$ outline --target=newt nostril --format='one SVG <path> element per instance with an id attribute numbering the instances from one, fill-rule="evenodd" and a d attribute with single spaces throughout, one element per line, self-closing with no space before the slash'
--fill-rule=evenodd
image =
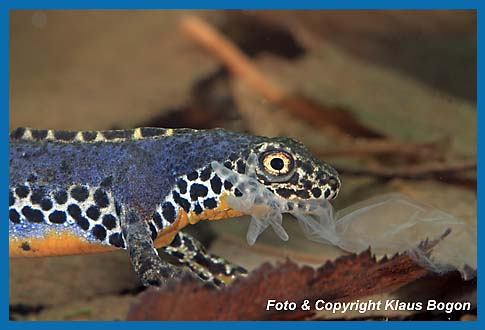
<path id="1" fill-rule="evenodd" d="M 330 177 L 327 182 L 329 186 L 330 186 L 333 191 L 337 191 L 340 187 L 340 181 L 335 177 Z"/>

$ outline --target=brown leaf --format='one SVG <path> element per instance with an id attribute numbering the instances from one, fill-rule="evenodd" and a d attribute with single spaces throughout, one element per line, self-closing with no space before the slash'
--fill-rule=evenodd
<path id="1" fill-rule="evenodd" d="M 384 134 L 359 122 L 351 111 L 341 106 L 333 106 L 319 102 L 300 94 L 286 95 L 279 103 L 283 108 L 314 127 L 327 129 L 331 126 L 338 131 L 338 134 L 343 134 L 350 138 L 367 138 L 371 139 L 380 138 L 386 138 Z"/>
<path id="2" fill-rule="evenodd" d="M 392 292 L 403 286 L 431 273 L 415 263 L 405 254 L 393 256 L 390 260 L 386 257 L 377 262 L 368 249 L 358 255 L 351 255 L 339 258 L 333 262 L 329 261 L 317 269 L 306 266 L 300 266 L 289 260 L 277 266 L 266 263 L 251 273 L 248 278 L 237 280 L 230 286 L 220 291 L 202 286 L 194 281 L 184 280 L 170 285 L 164 288 L 152 288 L 141 294 L 137 303 L 133 305 L 128 315 L 129 320 L 296 320 L 309 318 L 314 314 L 314 310 L 304 311 L 298 308 L 294 311 L 266 311 L 267 299 L 275 299 L 279 301 L 295 301 L 299 307 L 303 300 L 348 301 L 375 294 Z"/>

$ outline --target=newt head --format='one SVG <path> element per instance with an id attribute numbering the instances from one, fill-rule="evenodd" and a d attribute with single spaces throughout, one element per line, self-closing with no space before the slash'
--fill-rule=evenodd
<path id="1" fill-rule="evenodd" d="M 286 199 L 325 199 L 330 200 L 336 197 L 340 189 L 341 183 L 338 173 L 334 168 L 313 156 L 303 144 L 295 140 L 287 138 L 278 138 L 256 145 L 252 151 L 258 158 L 258 160 L 255 170 L 257 179 L 276 195 Z"/>
<path id="2" fill-rule="evenodd" d="M 253 245 L 257 238 L 270 224 L 278 236 L 284 240 L 288 240 L 288 236 L 282 225 L 282 213 L 289 213 L 293 215 L 304 225 L 311 225 L 313 215 L 326 222 L 333 219 L 332 207 L 328 201 L 336 197 L 340 189 L 341 183 L 338 173 L 334 168 L 313 156 L 304 145 L 297 141 L 287 138 L 267 138 L 263 141 L 256 142 L 246 151 L 224 163 L 212 162 L 212 167 L 219 177 L 231 183 L 236 189 L 234 195 L 226 198 L 228 205 L 233 209 L 251 215 L 252 219 L 247 236 L 247 241 Z"/>

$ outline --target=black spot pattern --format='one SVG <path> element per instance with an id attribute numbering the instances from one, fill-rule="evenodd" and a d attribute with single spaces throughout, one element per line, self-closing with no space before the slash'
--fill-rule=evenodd
<path id="1" fill-rule="evenodd" d="M 89 131 L 84 131 L 86 132 L 82 132 L 82 134 L 83 140 L 88 142 L 96 140 L 97 132 Z"/>
<path id="2" fill-rule="evenodd" d="M 224 284 L 221 280 L 217 278 L 213 278 L 212 281 L 214 284 L 214 285 L 218 286 L 222 286 Z M 211 272 L 213 271 L 211 270 L 210 270 Z"/>
<path id="3" fill-rule="evenodd" d="M 97 220 L 100 216 L 100 211 L 98 207 L 93 205 L 94 206 L 91 206 L 87 209 L 86 214 L 88 217 L 94 220 Z"/>
<path id="4" fill-rule="evenodd" d="M 296 190 L 296 195 L 301 198 L 306 199 L 310 198 L 310 194 L 309 194 L 308 190 L 298 190 L 297 192 Z"/>
<path id="5" fill-rule="evenodd" d="M 189 250 L 193 251 L 195 248 L 194 244 L 193 244 L 191 239 L 189 237 L 185 236 L 183 239 L 184 244 Z"/>
<path id="6" fill-rule="evenodd" d="M 105 214 L 103 217 L 102 222 L 105 227 L 109 230 L 110 230 L 116 227 L 116 219 L 113 215 L 109 214 Z"/>
<path id="7" fill-rule="evenodd" d="M 236 169 L 238 173 L 243 174 L 245 173 L 246 167 L 246 166 L 243 160 L 241 160 L 241 159 L 237 161 L 236 165 Z"/>
<path id="8" fill-rule="evenodd" d="M 222 184 L 221 180 L 218 176 L 214 176 L 210 181 L 211 186 L 212 190 L 215 194 L 220 194 L 221 192 Z"/>
<path id="9" fill-rule="evenodd" d="M 177 247 L 179 247 L 182 243 L 180 237 L 180 236 L 178 233 L 174 238 L 170 244 L 170 246 Z"/>
<path id="10" fill-rule="evenodd" d="M 244 268 L 240 266 L 232 266 L 231 269 L 231 274 L 237 273 L 246 274 L 247 274 L 247 270 Z"/>
<path id="11" fill-rule="evenodd" d="M 108 196 L 105 190 L 103 189 L 97 189 L 94 194 L 93 196 L 96 204 L 99 208 L 104 208 L 108 206 L 109 205 L 109 201 Z"/>
<path id="12" fill-rule="evenodd" d="M 120 216 L 121 212 L 121 206 L 116 200 L 115 203 L 115 211 L 117 216 Z"/>
<path id="13" fill-rule="evenodd" d="M 15 192 L 19 198 L 25 198 L 29 194 L 30 190 L 28 186 L 21 185 L 15 189 Z"/>
<path id="14" fill-rule="evenodd" d="M 187 191 L 187 183 L 184 179 L 180 178 L 177 181 L 177 185 L 179 189 L 180 193 L 185 194 Z"/>
<path id="15" fill-rule="evenodd" d="M 81 217 L 78 219 L 76 219 L 76 222 L 80 228 L 84 230 L 88 230 L 89 228 L 89 222 L 85 217 Z"/>
<path id="16" fill-rule="evenodd" d="M 60 224 L 64 223 L 67 219 L 65 212 L 59 211 L 53 211 L 49 216 L 49 221 L 52 223 Z"/>
<path id="17" fill-rule="evenodd" d="M 89 228 L 89 220 L 82 216 L 82 214 L 81 210 L 78 205 L 72 204 L 68 206 L 68 212 L 70 216 L 74 219 L 79 227 L 84 230 L 88 230 Z"/>
<path id="18" fill-rule="evenodd" d="M 303 160 L 299 166 L 303 171 L 303 172 L 307 173 L 308 176 L 312 176 L 313 172 L 314 172 L 314 168 L 310 162 L 303 162 Z"/>
<path id="19" fill-rule="evenodd" d="M 224 187 L 226 190 L 230 190 L 233 186 L 231 182 L 227 181 L 224 181 Z"/>
<path id="20" fill-rule="evenodd" d="M 9 206 L 12 206 L 15 202 L 15 198 L 12 191 L 10 189 L 9 194 Z"/>
<path id="21" fill-rule="evenodd" d="M 150 221 L 149 226 L 151 233 L 151 237 L 153 241 L 157 238 L 158 231 L 157 230 L 153 223 L 152 224 Z"/>
<path id="22" fill-rule="evenodd" d="M 174 257 L 178 259 L 182 259 L 186 256 L 181 252 L 177 251 L 171 251 L 170 254 Z"/>
<path id="23" fill-rule="evenodd" d="M 74 139 L 76 135 L 76 132 L 74 131 L 55 131 L 54 134 L 55 139 L 56 139 L 64 141 L 70 141 Z"/>
<path id="24" fill-rule="evenodd" d="M 204 197 L 207 196 L 208 190 L 208 189 L 206 186 L 196 183 L 190 187 L 190 196 L 193 201 L 197 200 L 199 196 L 200 197 Z"/>
<path id="25" fill-rule="evenodd" d="M 210 277 L 204 273 L 198 273 L 197 275 L 203 280 L 208 280 Z"/>
<path id="26" fill-rule="evenodd" d="M 172 193 L 175 203 L 176 203 L 183 208 L 186 213 L 188 213 L 190 210 L 190 202 L 183 198 L 178 194 L 179 193 L 175 191 Z"/>
<path id="27" fill-rule="evenodd" d="M 187 175 L 187 179 L 191 181 L 193 181 L 197 179 L 198 177 L 198 173 L 199 172 L 195 171 Z"/>
<path id="28" fill-rule="evenodd" d="M 113 177 L 111 176 L 107 176 L 109 177 L 104 178 L 102 182 L 100 184 L 101 187 L 106 188 L 110 188 L 112 184 Z"/>
<path id="29" fill-rule="evenodd" d="M 133 134 L 133 130 L 113 130 L 111 131 L 104 131 L 103 133 L 104 137 L 108 140 L 118 139 L 127 139 L 131 138 L 132 134 Z"/>
<path id="30" fill-rule="evenodd" d="M 209 167 L 205 168 L 205 169 L 201 171 L 200 175 L 200 179 L 203 181 L 207 181 L 210 177 L 212 172 L 210 167 Z"/>
<path id="31" fill-rule="evenodd" d="M 33 205 L 34 204 L 40 204 L 44 197 L 45 197 L 45 193 L 44 189 L 43 189 L 38 188 L 33 190 L 30 199 Z"/>
<path id="32" fill-rule="evenodd" d="M 20 216 L 18 212 L 14 209 L 10 209 L 9 212 L 9 220 L 14 223 L 20 223 Z"/>
<path id="33" fill-rule="evenodd" d="M 39 210 L 34 209 L 29 206 L 24 206 L 22 209 L 22 213 L 26 218 L 28 221 L 36 223 L 40 223 L 44 222 L 44 218 L 43 213 Z"/>
<path id="34" fill-rule="evenodd" d="M 276 188 L 276 193 L 280 196 L 284 198 L 288 198 L 292 195 L 294 194 L 294 190 L 293 190 L 286 188 L 278 188 L 277 190 Z"/>
<path id="35" fill-rule="evenodd" d="M 195 260 L 198 264 L 206 267 L 210 265 L 211 264 L 209 259 L 205 257 L 201 254 L 200 253 L 196 253 L 194 257 L 194 262 Z"/>
<path id="36" fill-rule="evenodd" d="M 153 219 L 158 228 L 161 229 L 164 227 L 162 218 L 159 213 L 160 212 L 155 211 L 152 216 Z"/>
<path id="37" fill-rule="evenodd" d="M 46 138 L 48 133 L 48 131 L 46 130 L 32 130 L 31 132 L 33 140 L 41 140 Z"/>
<path id="38" fill-rule="evenodd" d="M 196 203 L 194 208 L 194 212 L 198 215 L 202 213 L 203 211 L 203 210 L 199 203 Z"/>
<path id="39" fill-rule="evenodd" d="M 89 194 L 89 190 L 84 186 L 77 186 L 71 189 L 71 197 L 80 202 L 86 201 L 85 200 L 88 198 Z"/>
<path id="40" fill-rule="evenodd" d="M 80 207 L 74 204 L 70 204 L 67 209 L 68 212 L 71 217 L 76 220 L 77 219 L 81 217 L 82 217 L 82 213 Z"/>
<path id="41" fill-rule="evenodd" d="M 172 223 L 175 221 L 176 217 L 176 212 L 174 207 L 171 203 L 167 202 L 164 202 L 162 206 L 162 214 L 165 219 L 166 220 L 170 223 Z"/>
<path id="42" fill-rule="evenodd" d="M 330 190 L 328 189 L 326 189 L 324 195 L 325 198 L 328 198 L 330 195 Z"/>
<path id="43" fill-rule="evenodd" d="M 111 235 L 110 235 L 108 240 L 110 244 L 116 247 L 122 248 L 126 248 L 125 247 L 124 241 L 121 234 L 119 233 L 115 233 Z"/>
<path id="44" fill-rule="evenodd" d="M 235 196 L 237 197 L 241 197 L 243 195 L 241 191 L 240 190 L 236 188 L 234 192 Z"/>
<path id="45" fill-rule="evenodd" d="M 92 229 L 91 231 L 94 237 L 96 237 L 98 240 L 103 241 L 106 237 L 107 233 L 105 228 L 103 226 L 99 225 L 95 225 Z"/>
<path id="46" fill-rule="evenodd" d="M 10 137 L 10 138 L 14 139 L 18 139 L 22 138 L 24 134 L 26 129 L 22 127 L 20 127 L 11 132 Z"/>
<path id="47" fill-rule="evenodd" d="M 217 203 L 215 198 L 209 198 L 205 200 L 204 201 L 204 206 L 209 209 L 213 209 L 217 207 Z"/>
<path id="48" fill-rule="evenodd" d="M 63 190 L 59 191 L 54 194 L 54 198 L 57 203 L 62 205 L 66 203 L 68 198 L 67 192 Z"/>
<path id="49" fill-rule="evenodd" d="M 31 250 L 31 249 L 30 245 L 26 242 L 23 242 L 20 247 L 22 250 L 27 251 Z"/>
<path id="50" fill-rule="evenodd" d="M 224 166 L 229 169 L 231 170 L 233 169 L 233 165 L 232 162 L 228 161 L 226 161 L 225 163 L 224 161 Z"/>
<path id="51" fill-rule="evenodd" d="M 144 137 L 154 137 L 163 135 L 166 131 L 165 129 L 145 127 L 146 128 L 140 128 L 140 132 L 143 138 Z"/>
<path id="52" fill-rule="evenodd" d="M 43 210 L 46 211 L 50 210 L 53 206 L 53 204 L 51 200 L 47 198 L 45 198 L 41 200 L 40 205 Z"/>
<path id="53" fill-rule="evenodd" d="M 321 196 L 322 192 L 320 188 L 315 187 L 315 189 L 314 187 L 311 191 L 313 195 L 315 198 L 319 198 Z"/>
<path id="54" fill-rule="evenodd" d="M 311 189 L 313 185 L 311 181 L 304 179 L 303 178 L 302 182 L 304 189 L 308 189 L 307 190 Z"/>

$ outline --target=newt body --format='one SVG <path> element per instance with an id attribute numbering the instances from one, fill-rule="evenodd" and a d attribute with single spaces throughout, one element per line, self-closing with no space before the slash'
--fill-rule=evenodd
<path id="1" fill-rule="evenodd" d="M 128 249 L 135 270 L 145 285 L 161 283 L 163 279 L 174 276 L 178 271 L 161 261 L 154 247 L 160 248 L 177 259 L 204 280 L 218 285 L 245 271 L 241 268 L 233 266 L 221 258 L 207 254 L 195 240 L 180 231 L 184 226 L 205 219 L 214 220 L 243 215 L 232 208 L 226 203 L 227 196 L 238 197 L 242 193 L 230 183 L 218 177 L 211 167 L 211 162 L 217 162 L 238 173 L 244 173 L 249 153 L 259 154 L 260 172 L 257 177 L 273 193 L 287 199 L 331 199 L 337 194 L 340 184 L 336 170 L 316 159 L 298 141 L 282 138 L 268 138 L 230 132 L 220 129 L 206 130 L 141 128 L 131 130 L 92 132 L 79 132 L 36 130 L 20 128 L 10 134 L 10 186 L 9 207 L 10 255 L 30 257 L 100 252 L 120 248 Z"/>

